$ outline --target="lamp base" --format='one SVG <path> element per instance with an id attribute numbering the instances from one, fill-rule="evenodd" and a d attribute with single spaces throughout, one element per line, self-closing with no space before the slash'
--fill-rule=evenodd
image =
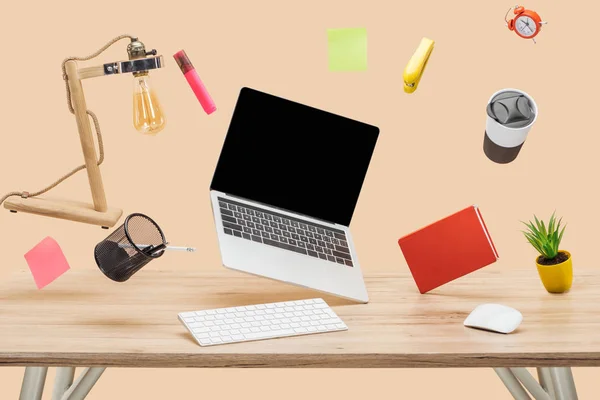
<path id="1" fill-rule="evenodd" d="M 4 207 L 12 212 L 22 212 L 85 223 L 101 226 L 107 228 L 113 227 L 118 221 L 122 215 L 122 209 L 110 208 L 105 212 L 100 212 L 95 210 L 92 204 L 65 200 L 38 198 L 40 197 L 24 198 L 15 198 L 7 199 L 4 203 Z"/>

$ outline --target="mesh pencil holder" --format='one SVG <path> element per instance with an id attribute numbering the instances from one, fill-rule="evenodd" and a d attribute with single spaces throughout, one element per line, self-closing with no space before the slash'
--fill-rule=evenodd
<path id="1" fill-rule="evenodd" d="M 158 225 L 146 215 L 135 213 L 128 216 L 122 225 L 113 232 L 104 240 L 96 245 L 94 252 L 95 260 L 100 270 L 109 278 L 114 281 L 121 282 L 127 281 L 134 274 L 151 261 L 162 256 L 167 244 L 164 234 Z"/>

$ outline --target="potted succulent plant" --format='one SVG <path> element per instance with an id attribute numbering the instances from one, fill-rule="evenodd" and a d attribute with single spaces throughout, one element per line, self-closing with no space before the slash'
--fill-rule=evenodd
<path id="1" fill-rule="evenodd" d="M 537 270 L 544 286 L 549 293 L 563 293 L 567 291 L 571 288 L 573 278 L 571 254 L 567 251 L 559 249 L 565 228 L 565 226 L 561 227 L 562 218 L 557 221 L 553 212 L 547 226 L 534 215 L 534 222 L 522 222 L 528 227 L 527 231 L 523 231 L 524 235 L 532 246 L 540 253 L 536 260 Z"/>

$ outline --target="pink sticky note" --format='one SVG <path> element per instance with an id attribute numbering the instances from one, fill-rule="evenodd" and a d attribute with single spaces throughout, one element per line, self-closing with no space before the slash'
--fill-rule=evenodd
<path id="1" fill-rule="evenodd" d="M 28 264 L 38 289 L 41 289 L 51 283 L 60 276 L 70 269 L 70 267 L 58 243 L 52 237 L 47 237 L 39 243 L 24 256 Z"/>

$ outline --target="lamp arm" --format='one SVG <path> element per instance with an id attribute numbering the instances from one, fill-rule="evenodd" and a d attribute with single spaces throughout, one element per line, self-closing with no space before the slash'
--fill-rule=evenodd
<path id="1" fill-rule="evenodd" d="M 69 57 L 64 60 L 62 64 L 63 79 L 65 80 L 67 100 L 69 110 L 73 115 L 75 112 L 72 102 L 66 67 L 67 61 L 85 61 L 90 60 L 98 56 L 118 41 L 124 39 L 137 40 L 134 36 L 125 34 L 115 37 L 96 52 L 86 57 Z M 10 192 L 0 197 L 0 206 L 7 198 L 14 196 L 19 196 L 24 198 L 35 197 L 44 194 L 75 174 L 80 171 L 86 169 L 86 165 L 82 164 L 64 175 L 51 184 L 44 188 L 35 192 L 19 191 Z M 104 161 L 104 153 L 102 137 L 98 120 L 95 114 L 90 110 L 86 110 L 87 115 L 91 117 L 93 121 L 98 139 L 99 157 L 96 164 L 99 165 Z"/>

